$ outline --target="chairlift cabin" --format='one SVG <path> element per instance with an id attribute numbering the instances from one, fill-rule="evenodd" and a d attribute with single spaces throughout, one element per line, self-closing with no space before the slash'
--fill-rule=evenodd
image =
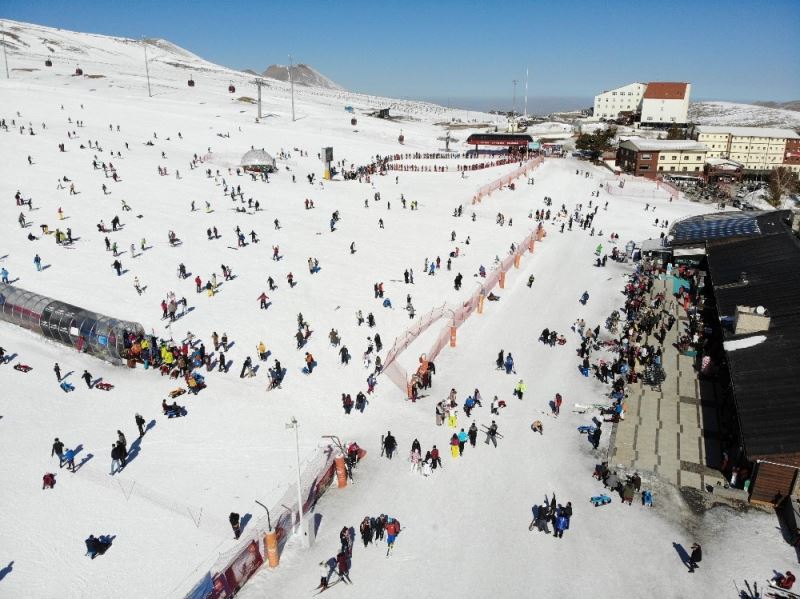
<path id="1" fill-rule="evenodd" d="M 228 88 L 229 93 L 235 93 L 236 89 L 232 82 L 231 82 Z"/>
<path id="2" fill-rule="evenodd" d="M 195 85 L 195 81 L 191 78 L 190 78 L 187 83 L 189 87 L 194 87 Z"/>
<path id="3" fill-rule="evenodd" d="M 355 118 L 351 118 L 350 123 L 352 126 L 356 126 L 357 124 L 357 119 Z"/>
<path id="4" fill-rule="evenodd" d="M 79 66 L 77 69 L 76 67 L 75 74 L 77 76 L 81 76 L 83 75 L 83 71 Z"/>
<path id="5" fill-rule="evenodd" d="M 45 62 L 45 66 L 48 67 L 52 67 L 53 65 L 52 60 L 48 59 Z"/>
<path id="6" fill-rule="evenodd" d="M 398 138 L 398 142 L 401 144 L 404 144 L 404 141 L 405 139 L 401 129 L 401 132 Z"/>

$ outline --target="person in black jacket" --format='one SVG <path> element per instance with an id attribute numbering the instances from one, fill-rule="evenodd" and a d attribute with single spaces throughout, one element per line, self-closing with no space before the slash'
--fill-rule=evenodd
<path id="1" fill-rule="evenodd" d="M 64 450 L 64 444 L 58 439 L 60 438 L 55 438 L 53 445 L 52 444 L 51 457 L 57 455 L 59 459 L 59 467 L 63 468 L 64 458 L 63 454 Z"/>
<path id="2" fill-rule="evenodd" d="M 117 443 L 112 444 L 112 448 L 111 453 L 112 462 L 110 474 L 113 475 L 121 470 L 121 460 L 122 450 L 121 446 Z"/>
<path id="3" fill-rule="evenodd" d="M 84 372 L 81 378 L 86 382 L 88 388 L 91 389 L 92 387 L 92 375 L 86 370 L 84 370 Z"/>
<path id="4" fill-rule="evenodd" d="M 229 521 L 235 536 L 235 539 L 239 539 L 241 534 L 240 525 L 240 515 L 232 511 L 229 516 Z"/>
<path id="5" fill-rule="evenodd" d="M 135 416 L 135 420 L 139 433 L 140 439 L 145 433 L 145 420 L 138 412 Z"/>
<path id="6" fill-rule="evenodd" d="M 383 444 L 384 453 L 388 459 L 391 459 L 393 453 L 397 446 L 396 439 L 392 436 L 391 431 L 388 431 L 384 439 Z"/>
<path id="7" fill-rule="evenodd" d="M 695 569 L 699 568 L 698 564 L 702 559 L 702 551 L 701 547 L 698 543 L 694 543 L 691 548 L 691 553 L 688 560 L 688 564 L 687 564 L 689 573 L 693 573 Z"/>

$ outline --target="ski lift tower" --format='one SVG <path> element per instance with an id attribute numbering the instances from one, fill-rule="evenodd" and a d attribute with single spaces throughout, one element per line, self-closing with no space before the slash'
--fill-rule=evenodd
<path id="1" fill-rule="evenodd" d="M 257 101 L 258 113 L 257 117 L 259 121 L 262 119 L 262 87 L 266 85 L 265 81 L 260 78 L 256 78 L 253 82 L 257 87 Z"/>
<path id="2" fill-rule="evenodd" d="M 449 146 L 451 142 L 458 142 L 459 140 L 451 136 L 451 132 L 448 130 L 445 136 L 441 136 L 436 139 L 439 141 L 445 141 L 445 149 L 448 153 L 450 150 Z"/>

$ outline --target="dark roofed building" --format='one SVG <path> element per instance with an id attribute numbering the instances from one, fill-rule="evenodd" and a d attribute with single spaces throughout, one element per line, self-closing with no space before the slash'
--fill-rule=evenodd
<path id="1" fill-rule="evenodd" d="M 696 255 L 705 255 L 707 244 L 727 243 L 744 238 L 765 236 L 785 232 L 784 222 L 790 215 L 790 211 L 757 211 L 747 212 L 732 211 L 699 215 L 678 221 L 673 224 L 667 239 L 669 244 L 674 248 L 676 256 L 689 255 L 690 250 L 696 250 Z"/>
<path id="2" fill-rule="evenodd" d="M 745 226 L 746 231 L 734 227 L 731 237 L 708 236 L 706 245 L 709 276 L 722 329 L 732 395 L 739 427 L 739 440 L 743 455 L 751 465 L 750 501 L 776 505 L 793 493 L 800 464 L 800 242 L 782 221 L 787 215 L 785 211 L 759 214 Z"/>

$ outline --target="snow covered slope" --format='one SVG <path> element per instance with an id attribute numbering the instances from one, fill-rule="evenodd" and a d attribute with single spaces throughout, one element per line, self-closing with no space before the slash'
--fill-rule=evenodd
<path id="1" fill-rule="evenodd" d="M 150 370 L 117 368 L 0 322 L 0 343 L 13 358 L 0 369 L 0 597 L 181 598 L 221 554 L 237 547 L 226 519 L 231 511 L 255 518 L 282 497 L 294 478 L 295 447 L 286 423 L 297 417 L 301 462 L 310 459 L 324 434 L 358 440 L 369 452 L 350 488 L 330 491 L 320 504 L 319 542 L 309 551 L 291 542 L 277 571 L 261 570 L 242 595 L 302 598 L 318 583 L 317 563 L 336 551 L 341 526 L 356 526 L 365 514 L 393 513 L 405 526 L 391 559 L 374 547 L 353 552 L 353 588 L 337 585 L 328 592 L 350 597 L 530 596 L 532 587 L 547 597 L 615 597 L 648 588 L 658 597 L 713 597 L 728 591 L 733 577 L 764 577 L 772 568 L 789 568 L 794 552 L 781 541 L 772 515 L 719 512 L 694 518 L 677 493 L 658 494 L 653 510 L 616 504 L 591 510 L 587 498 L 599 488 L 590 475 L 598 456 L 574 430 L 587 419 L 571 412 L 547 421 L 545 435 L 533 438 L 528 427 L 558 390 L 569 403 L 599 400 L 603 387 L 576 374 L 573 336 L 567 345 L 548 349 L 534 340 L 544 326 L 567 332 L 577 315 L 599 324 L 619 301 L 627 266 L 593 267 L 596 238 L 579 229 L 562 235 L 555 230 L 509 276 L 506 287 L 459 331 L 459 347 L 443 351 L 429 395 L 412 404 L 383 376 L 364 413 L 344 414 L 340 394 L 365 390 L 368 371 L 360 357 L 377 332 L 385 348 L 412 323 L 403 307 L 409 294 L 418 314 L 448 302 L 456 305 L 479 286 L 478 267 L 489 268 L 535 226 L 528 215 L 552 196 L 554 206 L 610 202 L 595 220 L 604 243 L 613 230 L 625 241 L 659 235 L 637 197 L 593 195 L 608 173 L 573 161 L 553 159 L 535 172 L 535 184 L 498 191 L 475 207 L 467 203 L 477 188 L 512 170 L 515 165 L 465 173 L 397 172 L 360 181 L 307 182 L 306 175 L 320 176 L 319 148 L 332 145 L 335 161 L 364 165 L 376 154 L 438 151 L 436 119 L 470 115 L 423 103 L 397 102 L 398 111 L 412 118 L 399 122 L 362 117 L 354 128 L 343 104 L 363 108 L 384 99 L 310 88 L 297 91 L 297 120 L 293 122 L 285 84 L 272 81 L 264 91 L 264 119 L 256 124 L 247 76 L 206 62 L 161 41 L 148 44 L 153 98 L 148 98 L 141 43 L 14 23 L 10 81 L 0 79 L 0 165 L 0 262 L 17 286 L 107 314 L 137 321 L 159 336 L 180 341 L 191 330 L 211 352 L 211 332 L 228 333 L 230 372 L 206 372 L 208 389 L 178 399 L 189 413 L 179 420 L 162 417 L 160 402 L 179 383 Z M 497 419 L 504 437 L 497 450 L 481 444 L 428 479 L 412 476 L 404 458 L 413 439 L 446 449 L 452 430 L 435 426 L 432 404 L 456 387 L 460 401 L 477 386 L 485 401 L 473 414 L 479 425 L 491 422 L 487 401 L 496 394 L 510 405 Z M 560 540 L 527 532 L 531 504 L 554 492 L 577 508 L 571 530 Z M 288 371 L 282 389 L 266 392 L 266 363 L 252 379 L 236 376 L 261 340 Z M 134 448 L 136 412 L 153 422 L 123 473 L 110 476 L 110 447 L 120 429 Z M 278 171 L 266 183 L 228 170 L 253 145 L 278 157 Z M 693 577 L 683 573 L 672 542 L 688 545 L 698 538 L 707 546 L 707 561 Z M 658 203 L 658 217 L 671 220 L 704 212 L 706 207 L 678 200 Z M 66 472 L 48 452 L 55 436 L 77 451 L 78 472 Z M 171 291 L 191 308 L 173 326 L 161 318 L 160 301 Z M 94 561 L 85 556 L 83 541 L 90 533 L 115 536 L 112 549 Z M 511 377 L 494 370 L 494 356 L 501 347 L 517 356 L 517 376 Z M 397 437 L 401 453 L 391 462 L 380 457 L 379 437 L 389 429 Z M 326 334 L 335 327 L 355 359 L 342 366 Z M 313 332 L 306 347 L 298 351 L 294 335 L 299 311 Z M 194 276 L 207 280 L 215 273 L 221 285 L 216 296 L 195 293 Z M 41 225 L 70 230 L 76 242 L 64 247 L 42 232 Z M 87 388 L 80 376 L 84 369 L 116 386 L 108 392 Z M 401 358 L 409 369 L 429 344 L 416 343 Z M 56 361 L 76 391 L 63 393 L 52 370 Z M 117 277 L 104 238 L 117 246 L 124 272 Z M 510 396 L 516 377 L 529 381 L 523 402 Z M 383 307 L 372 291 L 382 281 L 394 308 Z M 422 274 L 424 262 L 441 257 L 443 268 L 431 277 Z M 373 312 L 377 327 L 358 326 L 355 311 Z M 308 350 L 319 364 L 310 377 L 300 373 Z M 120 230 L 101 234 L 96 225 L 120 217 Z M 42 491 L 42 474 L 56 472 L 56 488 Z M 16 191 L 33 202 L 31 211 L 13 202 Z M 319 258 L 321 271 L 311 275 L 306 265 L 309 258 Z M 415 285 L 402 283 L 407 267 L 417 271 Z M 576 299 L 587 288 L 593 300 L 583 308 Z M 119 181 L 105 175 L 101 164 L 114 165 Z M 180 262 L 192 273 L 185 281 L 175 275 Z M 261 311 L 257 297 L 268 291 L 270 307 Z M 33 367 L 26 375 L 11 368 L 17 361 Z M 223 282 L 221 264 L 230 267 L 236 277 Z M 452 277 L 464 274 L 464 288 L 455 291 Z M 246 233 L 246 246 L 236 244 L 235 228 Z M 37 253 L 47 268 L 37 272 L 32 261 Z M 232 186 L 240 188 L 244 201 L 230 199 Z M 175 247 L 167 243 L 170 230 L 183 241 Z M 77 66 L 97 78 L 71 76 Z M 334 232 L 329 223 L 334 210 L 341 216 Z M 495 224 L 498 211 L 506 215 L 506 227 Z M 282 260 L 272 261 L 272 246 L 279 246 Z M 194 155 L 211 158 L 191 169 Z M 268 275 L 278 284 L 274 293 L 266 289 Z M 446 164 L 436 160 L 416 160 L 415 165 Z M 400 197 L 420 207 L 403 210 Z M 133 287 L 135 276 L 145 289 L 140 296 Z M 58 40 L 51 53 L 41 39 Z M 457 247 L 450 272 L 444 264 Z M 31 226 L 17 225 L 21 211 Z M 263 210 L 247 209 L 251 197 Z M 221 238 L 207 239 L 213 226 Z M 463 204 L 464 217 L 451 216 Z"/>
<path id="2" fill-rule="evenodd" d="M 691 103 L 689 110 L 689 119 L 692 123 L 707 125 L 728 125 L 772 127 L 796 129 L 800 128 L 800 112 L 779 108 L 768 107 L 749 104 L 716 101 Z"/>
<path id="3" fill-rule="evenodd" d="M 346 91 L 341 86 L 322 74 L 311 66 L 301 63 L 291 67 L 293 82 L 298 85 L 328 89 L 340 91 Z M 263 77 L 285 82 L 289 82 L 289 67 L 286 65 L 270 65 L 262 74 Z"/>

